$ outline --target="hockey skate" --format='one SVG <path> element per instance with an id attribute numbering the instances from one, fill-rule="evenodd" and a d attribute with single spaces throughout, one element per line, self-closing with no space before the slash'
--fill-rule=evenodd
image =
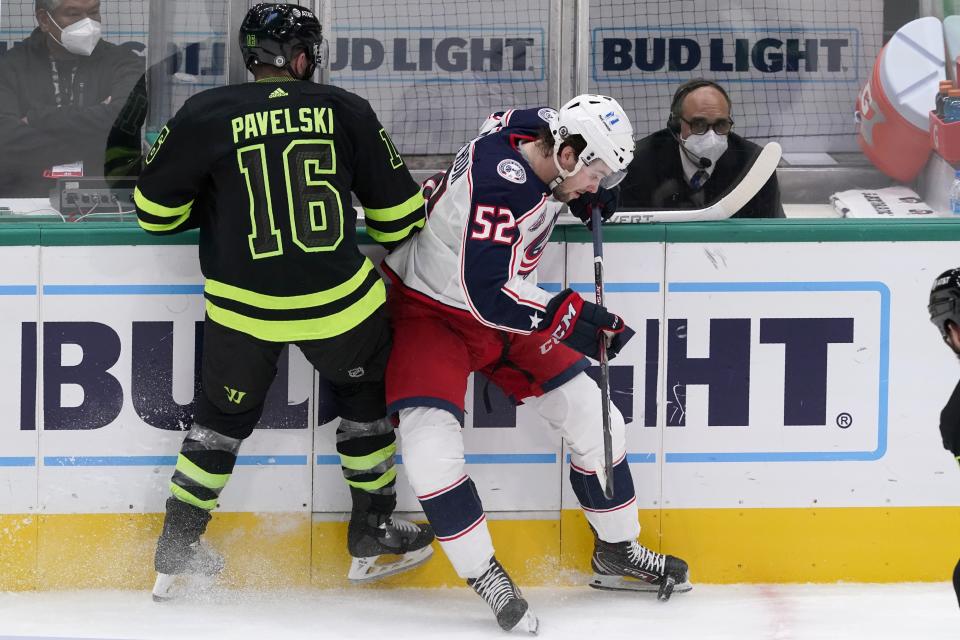
<path id="1" fill-rule="evenodd" d="M 501 628 L 507 632 L 516 629 L 536 635 L 539 623 L 537 618 L 529 609 L 528 602 L 523 598 L 519 589 L 511 579 L 497 560 L 492 557 L 489 568 L 478 578 L 467 580 L 467 584 L 486 601 L 493 611 Z"/>
<path id="2" fill-rule="evenodd" d="M 658 600 L 667 601 L 672 594 L 690 591 L 692 587 L 688 578 L 688 567 L 686 562 L 679 558 L 654 552 L 634 541 L 611 543 L 596 539 L 591 563 L 594 573 L 590 586 L 599 589 L 656 592 Z"/>
<path id="3" fill-rule="evenodd" d="M 158 573 L 152 593 L 154 601 L 163 602 L 209 588 L 224 568 L 224 558 L 205 541 L 199 539 L 211 517 L 209 512 L 169 497 L 162 533 L 158 541 L 155 557 L 155 568 Z"/>
<path id="4" fill-rule="evenodd" d="M 354 511 L 348 527 L 348 550 L 352 557 L 348 578 L 354 582 L 364 582 L 381 578 L 414 568 L 429 559 L 433 552 L 432 543 L 434 536 L 432 528 L 428 524 L 421 525 L 406 520 L 372 512 L 365 513 Z"/>

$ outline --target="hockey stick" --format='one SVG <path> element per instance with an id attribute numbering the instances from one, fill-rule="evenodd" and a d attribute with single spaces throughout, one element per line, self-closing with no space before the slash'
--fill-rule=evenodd
<path id="1" fill-rule="evenodd" d="M 606 339 L 605 334 L 601 330 L 599 339 L 600 388 L 601 392 L 604 457 L 603 469 L 604 473 L 603 493 L 608 500 L 614 497 L 614 488 L 610 407 L 609 372 Z M 602 228 L 603 221 L 601 217 L 600 207 L 591 206 L 591 220 L 594 254 L 595 296 L 597 305 L 603 308 L 604 302 Z"/>
<path id="2" fill-rule="evenodd" d="M 717 201 L 706 208 L 669 211 L 664 210 L 630 211 L 617 212 L 605 223 L 642 223 L 710 221 L 725 219 L 733 215 L 751 200 L 763 187 L 775 171 L 781 158 L 782 150 L 778 142 L 771 141 L 765 145 L 748 170 L 736 185 Z"/>

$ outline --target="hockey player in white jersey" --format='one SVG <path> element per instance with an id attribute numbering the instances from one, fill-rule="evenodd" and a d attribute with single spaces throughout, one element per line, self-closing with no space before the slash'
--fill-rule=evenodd
<path id="1" fill-rule="evenodd" d="M 556 111 L 545 108 L 508 111 L 492 115 L 481 127 L 480 136 L 461 148 L 448 172 L 428 181 L 424 189 L 428 204 L 428 222 L 421 232 L 386 258 L 384 268 L 392 283 L 390 301 L 395 341 L 387 372 L 388 411 L 399 413 L 406 472 L 437 537 L 457 573 L 491 606 L 502 629 L 536 631 L 538 623 L 516 585 L 496 559 L 478 491 L 465 471 L 462 432 L 467 377 L 479 370 L 516 402 L 530 401 L 549 424 L 561 433 L 571 447 L 570 481 L 595 536 L 592 587 L 654 591 L 664 600 L 673 592 L 690 589 L 685 561 L 649 550 L 637 542 L 639 528 L 633 483 L 627 461 L 623 417 L 611 406 L 616 494 L 606 500 L 597 474 L 603 471 L 601 395 L 597 384 L 586 374 L 587 356 L 598 359 L 601 335 L 606 339 L 609 358 L 613 358 L 634 334 L 619 317 L 568 289 L 555 295 L 537 286 L 535 270 L 564 203 L 586 218 L 591 205 L 606 207 L 605 217 L 616 207 L 609 191 L 621 180 L 633 154 L 632 126 L 620 105 L 610 97 L 581 94 Z"/>

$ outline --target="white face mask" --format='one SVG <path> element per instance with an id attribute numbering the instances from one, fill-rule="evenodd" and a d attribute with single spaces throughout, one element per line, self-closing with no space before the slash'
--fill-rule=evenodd
<path id="1" fill-rule="evenodd" d="M 727 150 L 728 142 L 727 136 L 721 136 L 717 134 L 710 128 L 705 134 L 692 134 L 682 141 L 686 149 L 697 156 L 708 158 L 715 165 L 718 160 Z"/>
<path id="2" fill-rule="evenodd" d="M 77 55 L 90 56 L 101 37 L 101 24 L 90 18 L 85 18 L 65 28 L 60 27 L 48 12 L 51 22 L 61 29 L 61 37 L 58 41 L 66 50 Z"/>

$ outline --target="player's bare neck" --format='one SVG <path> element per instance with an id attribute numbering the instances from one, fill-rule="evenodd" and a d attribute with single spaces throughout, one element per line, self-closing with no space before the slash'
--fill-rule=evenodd
<path id="1" fill-rule="evenodd" d="M 520 153 L 531 167 L 536 175 L 544 182 L 548 184 L 557 177 L 558 173 L 554 165 L 550 156 L 550 151 L 545 151 L 543 147 L 537 140 L 523 143 L 519 146 Z"/>
<path id="2" fill-rule="evenodd" d="M 256 65 L 253 69 L 253 73 L 255 80 L 259 81 L 264 79 L 273 78 L 292 78 L 291 74 L 286 69 L 282 69 L 268 65 Z"/>

